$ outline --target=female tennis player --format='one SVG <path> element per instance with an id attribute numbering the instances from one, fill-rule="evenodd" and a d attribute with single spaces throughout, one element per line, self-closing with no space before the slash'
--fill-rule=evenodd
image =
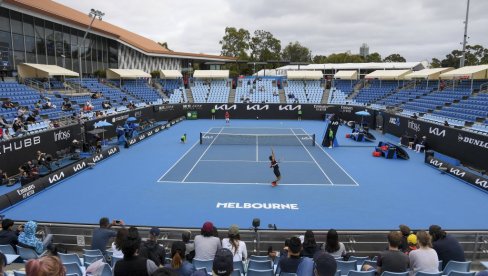
<path id="1" fill-rule="evenodd" d="M 276 180 L 273 181 L 272 184 L 273 187 L 277 186 L 279 181 L 281 180 L 281 174 L 279 168 L 278 162 L 276 160 L 275 155 L 273 149 L 271 149 L 271 152 L 272 154 L 269 158 L 271 162 L 270 168 L 273 168 L 273 171 L 276 177 Z"/>
<path id="2" fill-rule="evenodd" d="M 230 123 L 230 114 L 227 110 L 225 113 L 225 116 L 226 124 Z"/>

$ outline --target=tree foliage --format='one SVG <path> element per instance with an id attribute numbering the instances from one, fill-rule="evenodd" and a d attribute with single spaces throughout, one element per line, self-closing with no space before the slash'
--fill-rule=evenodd
<path id="1" fill-rule="evenodd" d="M 366 56 L 365 61 L 366 62 L 381 62 L 382 60 L 381 55 L 379 53 L 375 52 L 373 53 L 372 53 Z"/>
<path id="2" fill-rule="evenodd" d="M 221 54 L 225 56 L 236 57 L 242 60 L 248 59 L 248 55 L 250 39 L 250 35 L 249 31 L 242 28 L 238 29 L 238 30 L 234 27 L 225 27 L 225 33 L 222 39 L 219 43 L 222 47 Z"/>
<path id="3" fill-rule="evenodd" d="M 327 58 L 327 63 L 360 63 L 364 62 L 363 58 L 359 55 L 355 54 L 343 53 L 339 53 L 335 54 L 336 53 L 329 55 Z"/>
<path id="4" fill-rule="evenodd" d="M 313 57 L 313 63 L 318 64 L 327 63 L 327 56 L 323 55 L 317 55 Z"/>
<path id="5" fill-rule="evenodd" d="M 301 45 L 297 40 L 293 43 L 290 42 L 283 50 L 282 53 L 282 59 L 286 61 L 295 62 L 311 62 L 312 58 L 311 57 L 311 53 L 310 49 L 306 47 Z"/>
<path id="6" fill-rule="evenodd" d="M 383 59 L 384 62 L 406 62 L 406 59 L 402 56 L 400 54 L 394 53 L 396 54 L 392 54 Z"/>
<path id="7" fill-rule="evenodd" d="M 261 30 L 256 30 L 253 35 L 250 42 L 251 56 L 251 60 L 258 61 L 279 60 L 281 55 L 281 41 L 273 36 L 273 34 L 267 31 Z"/>

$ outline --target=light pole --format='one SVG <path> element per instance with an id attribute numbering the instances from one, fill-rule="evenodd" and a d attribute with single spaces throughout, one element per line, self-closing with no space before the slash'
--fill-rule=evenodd
<path id="1" fill-rule="evenodd" d="M 463 44 L 462 55 L 460 61 L 460 67 L 464 67 L 465 63 L 466 48 L 467 40 L 468 21 L 469 11 L 470 0 L 467 0 L 467 6 L 466 13 L 466 17 L 464 22 L 465 26 L 464 31 Z"/>
<path id="2" fill-rule="evenodd" d="M 92 9 L 91 10 L 88 15 L 92 19 L 86 31 L 82 40 L 78 45 L 79 66 L 80 83 L 79 88 L 79 90 L 80 94 L 82 90 L 82 69 L 81 50 L 81 45 L 85 46 L 84 45 L 87 35 L 92 26 L 92 25 L 96 18 L 97 18 L 102 21 L 102 17 L 106 14 L 98 10 Z"/>

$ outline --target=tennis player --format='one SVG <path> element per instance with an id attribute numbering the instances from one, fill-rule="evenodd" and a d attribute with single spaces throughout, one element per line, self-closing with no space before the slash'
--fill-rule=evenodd
<path id="1" fill-rule="evenodd" d="M 276 161 L 275 156 L 273 149 L 271 149 L 271 152 L 272 154 L 269 158 L 271 162 L 270 168 L 273 168 L 273 171 L 276 177 L 276 180 L 273 181 L 272 184 L 273 187 L 277 186 L 279 181 L 281 180 L 281 174 L 279 168 L 278 162 Z"/>
<path id="2" fill-rule="evenodd" d="M 227 124 L 230 123 L 230 114 L 227 110 L 225 114 L 225 119 Z"/>

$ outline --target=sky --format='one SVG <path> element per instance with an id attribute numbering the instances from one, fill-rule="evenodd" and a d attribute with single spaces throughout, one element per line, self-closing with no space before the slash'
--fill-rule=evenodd
<path id="1" fill-rule="evenodd" d="M 220 54 L 221 47 L 220 42 L 227 26 L 248 29 L 251 34 L 256 30 L 265 30 L 270 32 L 281 41 L 283 49 L 288 43 L 297 41 L 311 50 L 313 55 L 325 55 L 349 51 L 357 54 L 362 43 L 368 44 L 371 52 L 378 52 L 384 57 L 394 53 L 399 53 L 409 61 L 420 61 L 429 60 L 433 57 L 442 59 L 454 49 L 462 49 L 462 44 L 467 0 L 278 0 L 101 0 L 54 0 L 70 7 L 87 12 L 93 7 L 106 13 L 103 20 L 159 42 L 167 42 L 170 49 L 175 51 L 212 54 Z M 478 44 L 488 47 L 488 0 L 471 0 L 468 31 L 468 44 Z"/>

